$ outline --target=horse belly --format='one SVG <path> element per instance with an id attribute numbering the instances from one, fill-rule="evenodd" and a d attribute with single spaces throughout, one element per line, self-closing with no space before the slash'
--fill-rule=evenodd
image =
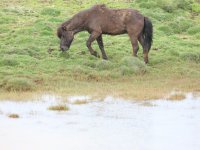
<path id="1" fill-rule="evenodd" d="M 103 34 L 116 35 L 127 33 L 125 26 L 125 25 L 116 24 L 110 23 L 112 24 L 107 24 L 107 25 L 102 27 L 102 32 Z"/>

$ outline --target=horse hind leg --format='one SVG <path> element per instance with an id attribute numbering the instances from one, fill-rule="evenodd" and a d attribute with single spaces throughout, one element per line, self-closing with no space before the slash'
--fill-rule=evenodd
<path id="1" fill-rule="evenodd" d="M 133 56 L 137 57 L 137 55 L 139 48 L 138 44 L 138 40 L 137 36 L 136 36 L 133 34 L 129 34 L 129 35 L 131 42 L 133 50 Z"/>

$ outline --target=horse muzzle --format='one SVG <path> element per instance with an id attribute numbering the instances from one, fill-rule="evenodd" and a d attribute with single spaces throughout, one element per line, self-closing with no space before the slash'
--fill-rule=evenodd
<path id="1" fill-rule="evenodd" d="M 60 49 L 63 53 L 64 52 L 68 50 L 70 48 L 66 46 L 61 46 Z"/>

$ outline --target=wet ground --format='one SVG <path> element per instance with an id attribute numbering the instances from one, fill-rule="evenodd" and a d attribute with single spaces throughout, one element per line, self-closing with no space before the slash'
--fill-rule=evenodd
<path id="1" fill-rule="evenodd" d="M 64 102 L 53 96 L 43 96 L 40 100 L 24 102 L 4 101 L 0 101 L 0 150 L 57 150 L 61 149 L 76 150 L 200 150 L 200 98 L 192 96 L 192 94 L 188 94 L 185 100 L 177 101 L 162 100 L 150 101 L 130 101 L 108 97 L 103 100 L 94 100 L 82 103 L 81 105 L 75 104 L 72 101 L 88 99 L 88 97 L 70 97 L 68 102 Z M 69 107 L 69 111 L 60 111 L 62 112 L 48 110 L 48 107 L 57 104 L 63 103 Z M 20 118 L 9 118 L 8 114 L 18 114 Z"/>

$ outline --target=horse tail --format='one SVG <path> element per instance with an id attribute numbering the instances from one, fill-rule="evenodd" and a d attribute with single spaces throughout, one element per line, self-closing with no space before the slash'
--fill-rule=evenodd
<path id="1" fill-rule="evenodd" d="M 144 49 L 149 51 L 152 45 L 153 41 L 153 26 L 151 20 L 146 17 L 144 17 L 144 24 L 142 36 L 144 43 L 143 42 L 144 46 L 143 44 Z"/>

